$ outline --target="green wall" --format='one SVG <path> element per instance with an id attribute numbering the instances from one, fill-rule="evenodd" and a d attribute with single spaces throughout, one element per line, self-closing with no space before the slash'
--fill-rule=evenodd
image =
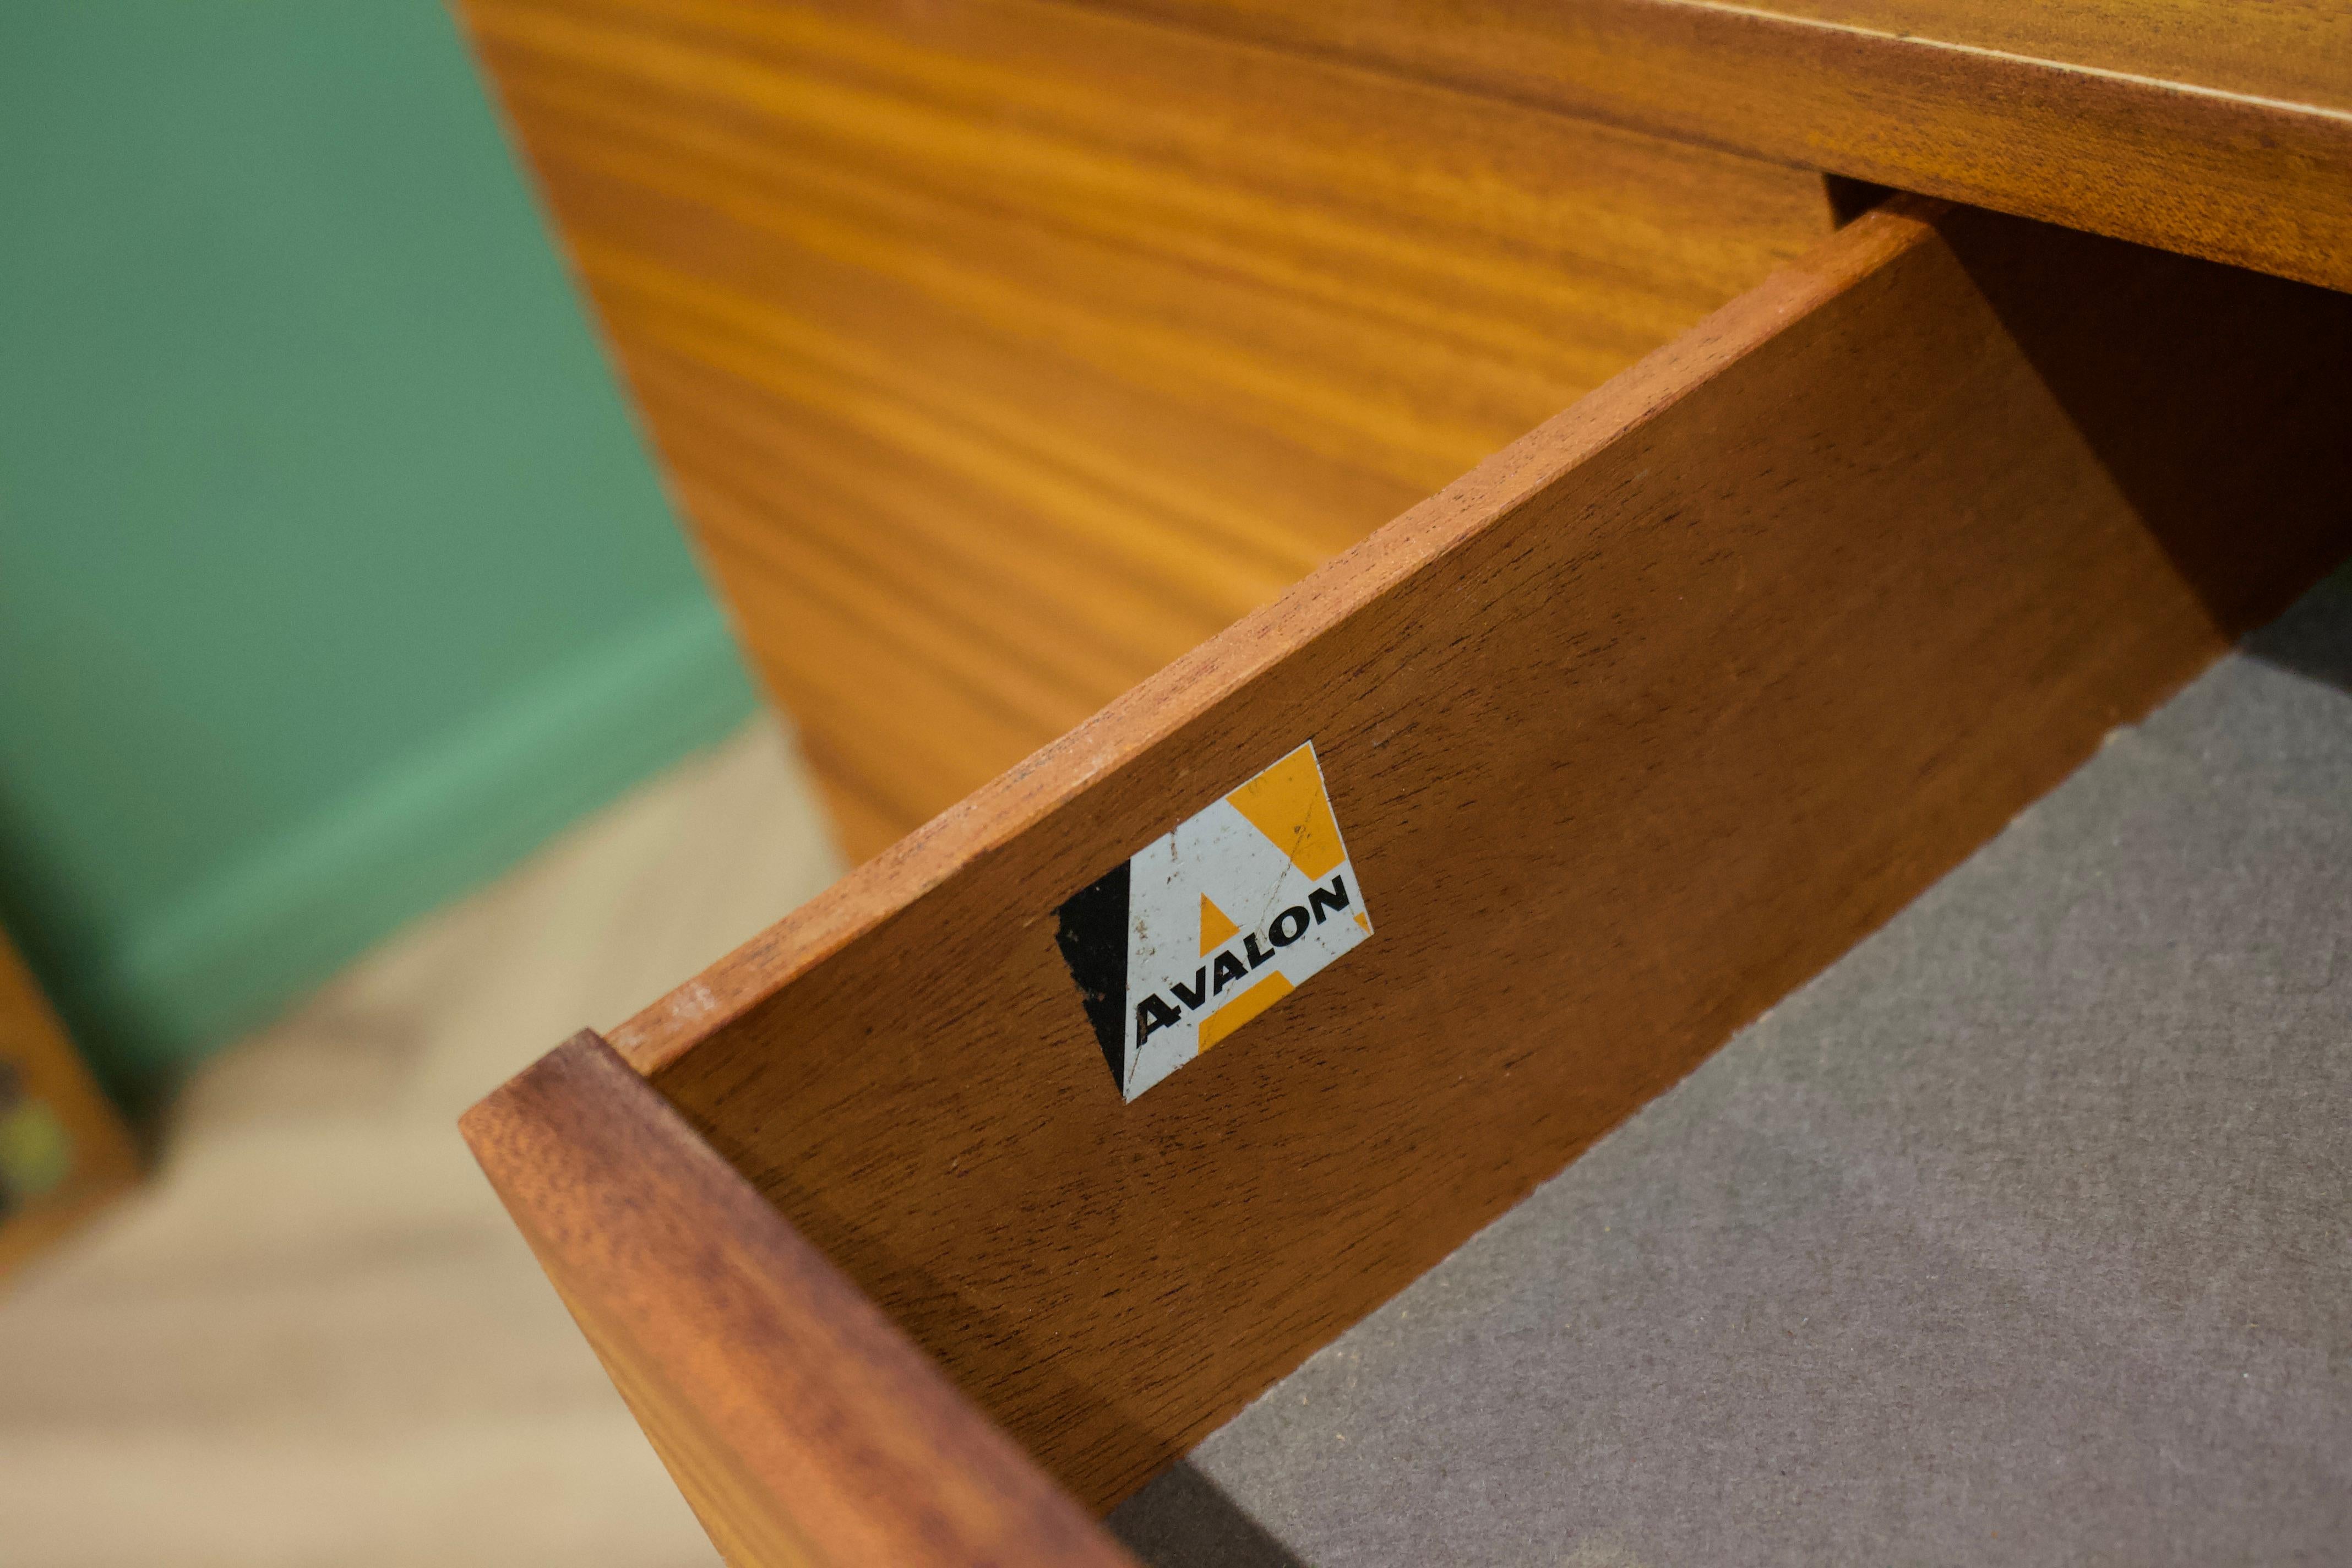
<path id="1" fill-rule="evenodd" d="M 572 817 L 744 718 L 753 700 L 459 36 L 433 0 L 16 1 L 0 8 L 0 911 L 116 1090 L 142 1098 L 187 1059 L 257 1024 L 391 928 L 505 867 Z"/>

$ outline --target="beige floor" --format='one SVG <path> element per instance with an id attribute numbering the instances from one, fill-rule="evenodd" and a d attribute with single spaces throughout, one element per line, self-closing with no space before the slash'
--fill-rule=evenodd
<path id="1" fill-rule="evenodd" d="M 661 1568 L 717 1560 L 475 1169 L 453 1127 L 461 1108 L 578 1026 L 611 1024 L 814 893 L 836 873 L 836 860 L 790 746 L 764 723 L 607 810 L 494 887 L 393 940 L 278 1026 L 213 1063 L 184 1098 L 155 1181 L 0 1299 L 0 1563 L 11 1568 L 428 1564 Z"/>

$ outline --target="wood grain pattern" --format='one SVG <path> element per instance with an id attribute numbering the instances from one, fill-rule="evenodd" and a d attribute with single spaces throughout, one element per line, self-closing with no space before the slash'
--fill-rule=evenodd
<path id="1" fill-rule="evenodd" d="M 1990 0 L 1769 0 L 1753 6 L 1686 0 L 1484 0 L 1465 9 L 1398 0 L 1335 7 L 1297 0 L 1099 0 L 1114 9 L 1282 47 L 2047 220 L 2340 289 L 2352 289 L 2352 12 L 2298 0 L 2248 5 L 2209 0 L 2073 0 L 2025 5 Z"/>
<path id="2" fill-rule="evenodd" d="M 1133 1568 L 1132 1560 L 981 1415 L 824 1258 L 800 1238 L 593 1034 L 584 1031 L 466 1114 L 464 1131 L 488 1174 L 725 1558 L 738 1568 L 887 1564 L 892 1568 L 971 1568 L 1012 1563 L 1064 1568 Z"/>
<path id="3" fill-rule="evenodd" d="M 2326 0 L 2258 0 L 2253 5 L 2214 0 L 2045 0 L 2028 5 L 2002 0 L 1768 0 L 1759 10 L 1905 37 L 1918 37 L 2281 102 L 2352 110 L 2352 9 Z"/>
<path id="4" fill-rule="evenodd" d="M 138 1179 L 139 1160 L 131 1140 L 117 1111 L 95 1084 L 13 945 L 0 934 L 0 1064 L 15 1075 L 23 1096 L 44 1104 L 70 1141 L 71 1172 L 62 1184 L 12 1215 L 0 1215 L 0 1279 L 91 1216 Z M 16 1109 L 16 1102 L 0 1101 L 0 1114 Z"/>
<path id="5" fill-rule="evenodd" d="M 1902 200 L 1884 207 L 1154 679 L 614 1034 L 614 1043 L 786 1215 L 1083 1500 L 1106 1506 L 1448 1250 L 1911 898 L 2342 552 L 2348 541 L 2351 298 L 2014 219 Z M 1122 1107 L 1054 944 L 1055 905 L 1143 844 L 1311 736 L 1377 928 L 1375 937 L 1190 1069 Z"/>
<path id="6" fill-rule="evenodd" d="M 709 0 L 467 0 L 466 12 L 750 647 L 799 726 L 856 855 L 880 848 L 1706 313 L 1828 232 L 1830 212 L 1811 175 L 1519 106 L 1038 0 L 741 5 Z"/>

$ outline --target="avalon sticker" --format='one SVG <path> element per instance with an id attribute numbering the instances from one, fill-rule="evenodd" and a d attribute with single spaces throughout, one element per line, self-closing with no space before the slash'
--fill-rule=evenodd
<path id="1" fill-rule="evenodd" d="M 1371 933 L 1370 919 L 1309 741 L 1152 843 L 1060 906 L 1059 943 L 1121 1095 L 1129 1102 L 1195 1057 L 1217 1045 Z"/>

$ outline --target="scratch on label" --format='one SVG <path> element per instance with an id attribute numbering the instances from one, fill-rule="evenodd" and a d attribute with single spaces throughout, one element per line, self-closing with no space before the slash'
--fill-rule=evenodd
<path id="1" fill-rule="evenodd" d="M 1371 934 L 1372 925 L 1310 740 L 1065 901 L 1059 910 L 1059 945 L 1122 1098 L 1131 1100 L 1292 994 L 1307 980 Z"/>

